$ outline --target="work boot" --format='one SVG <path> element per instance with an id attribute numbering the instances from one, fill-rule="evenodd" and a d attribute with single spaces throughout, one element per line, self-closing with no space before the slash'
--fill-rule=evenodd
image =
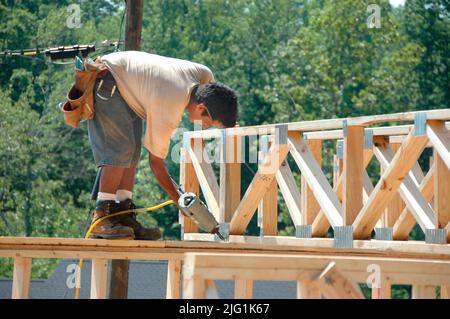
<path id="1" fill-rule="evenodd" d="M 135 213 L 130 213 L 118 216 L 120 219 L 120 224 L 124 226 L 131 227 L 133 230 L 135 235 L 135 239 L 140 240 L 157 240 L 161 238 L 161 232 L 158 227 L 154 228 L 146 228 L 139 223 L 136 218 L 137 213 L 133 212 Z M 118 211 L 122 211 L 126 210 L 135 209 L 136 207 L 131 199 L 127 199 L 118 204 Z"/>
<path id="2" fill-rule="evenodd" d="M 124 226 L 120 224 L 118 218 L 120 216 L 114 216 L 106 219 L 100 222 L 92 231 L 89 238 L 116 239 L 134 239 L 134 233 L 132 228 Z M 99 219 L 105 216 L 110 215 L 118 211 L 118 207 L 117 203 L 113 200 L 99 200 L 96 202 L 96 206 L 91 224 L 91 225 Z"/>

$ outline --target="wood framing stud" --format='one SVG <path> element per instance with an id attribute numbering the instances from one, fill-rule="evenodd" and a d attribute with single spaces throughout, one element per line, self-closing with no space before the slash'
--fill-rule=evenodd
<path id="1" fill-rule="evenodd" d="M 350 126 L 346 128 L 346 132 L 344 140 L 344 148 L 343 191 L 343 196 L 342 204 L 344 225 L 352 225 L 363 205 L 363 183 L 364 169 L 363 160 L 364 138 L 364 126 Z"/>
<path id="2" fill-rule="evenodd" d="M 29 294 L 31 275 L 32 259 L 25 257 L 15 257 L 14 260 L 13 281 L 12 288 L 12 299 L 29 299 Z"/>
<path id="3" fill-rule="evenodd" d="M 107 299 L 107 285 L 108 263 L 108 259 L 92 259 L 91 281 L 91 285 L 90 298 L 93 299 Z"/>
<path id="4" fill-rule="evenodd" d="M 168 261 L 167 281 L 166 298 L 167 299 L 178 299 L 182 296 L 180 296 L 181 290 L 181 271 L 182 267 L 180 259 L 172 259 Z"/>
<path id="5" fill-rule="evenodd" d="M 253 280 L 240 279 L 236 279 L 235 282 L 235 287 L 234 298 L 237 299 L 252 299 L 253 295 Z"/>

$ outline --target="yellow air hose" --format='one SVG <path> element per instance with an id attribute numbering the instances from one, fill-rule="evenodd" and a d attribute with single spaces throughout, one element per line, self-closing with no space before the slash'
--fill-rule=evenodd
<path id="1" fill-rule="evenodd" d="M 91 225 L 86 234 L 84 238 L 87 239 L 91 233 L 92 231 L 99 223 L 108 218 L 120 215 L 131 213 L 133 212 L 138 213 L 144 213 L 156 210 L 163 207 L 174 203 L 173 199 L 159 204 L 152 207 L 139 209 L 133 209 L 121 211 L 116 213 L 105 216 L 101 218 L 100 218 Z M 76 284 L 75 299 L 79 299 L 79 289 L 81 280 L 81 274 L 83 263 L 83 258 L 81 258 L 80 257 L 78 270 L 76 280 Z"/>

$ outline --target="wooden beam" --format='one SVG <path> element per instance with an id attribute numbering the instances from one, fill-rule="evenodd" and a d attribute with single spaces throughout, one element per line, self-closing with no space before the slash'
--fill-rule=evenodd
<path id="1" fill-rule="evenodd" d="M 278 197 L 278 187 L 276 178 L 274 178 L 268 188 L 266 192 L 258 206 L 258 212 L 259 216 L 262 216 L 262 220 L 260 226 L 263 231 L 263 235 L 266 236 L 268 235 L 275 236 L 278 234 Z M 261 162 L 267 154 L 269 148 L 272 143 L 269 140 L 269 136 L 265 135 L 260 138 L 260 147 L 261 149 L 259 153 Z"/>
<path id="2" fill-rule="evenodd" d="M 450 221 L 450 171 L 439 153 L 434 149 L 435 176 L 434 181 L 434 190 L 435 194 L 434 201 L 434 212 L 435 210 L 434 223 L 437 228 L 444 228 Z"/>
<path id="3" fill-rule="evenodd" d="M 317 283 L 310 280 L 298 280 L 297 283 L 297 299 L 319 299 L 323 298 L 321 293 L 320 288 Z"/>
<path id="4" fill-rule="evenodd" d="M 343 197 L 342 204 L 344 225 L 352 225 L 363 205 L 363 183 L 364 169 L 363 160 L 364 138 L 364 126 L 349 126 L 346 131 L 346 135 L 344 138 L 344 158 L 343 181 Z"/>
<path id="5" fill-rule="evenodd" d="M 207 205 L 210 211 L 218 221 L 220 218 L 219 197 L 220 195 L 219 186 L 209 159 L 204 149 L 202 141 L 198 141 L 194 140 L 192 145 L 188 152 L 192 161 L 201 189 Z"/>
<path id="6" fill-rule="evenodd" d="M 253 297 L 253 280 L 240 279 L 236 279 L 235 282 L 235 287 L 234 298 L 237 299 L 252 299 Z"/>
<path id="7" fill-rule="evenodd" d="M 290 132 L 288 140 L 289 142 L 290 151 L 302 174 L 315 195 L 317 200 L 332 227 L 339 226 L 343 226 L 342 209 L 339 201 L 314 157 L 314 156 L 305 142 L 300 132 Z"/>
<path id="8" fill-rule="evenodd" d="M 341 272 L 337 269 L 335 261 L 329 263 L 316 279 L 316 281 L 326 299 L 364 299 L 362 293 L 356 288 L 352 282 L 343 276 Z"/>
<path id="9" fill-rule="evenodd" d="M 418 222 L 422 229 L 434 229 L 433 220 L 434 213 L 433 210 L 424 197 L 409 175 L 406 175 L 398 189 L 400 195 Z M 392 163 L 394 156 L 393 150 L 387 145 L 376 147 L 375 154 L 379 161 L 381 166 L 385 169 Z"/>
<path id="10" fill-rule="evenodd" d="M 396 193 L 403 180 L 422 152 L 428 140 L 427 136 L 415 135 L 414 128 L 409 134 L 393 159 L 390 165 L 381 177 L 370 197 L 368 201 L 364 206 L 353 224 L 354 238 L 369 238 L 374 227 L 389 202 Z"/>
<path id="11" fill-rule="evenodd" d="M 167 281 L 166 288 L 166 299 L 179 299 L 181 291 L 181 259 L 173 259 L 168 261 Z"/>
<path id="12" fill-rule="evenodd" d="M 300 211 L 301 196 L 295 181 L 294 177 L 287 161 L 284 161 L 280 167 L 279 171 L 277 171 L 276 176 L 277 182 L 279 186 L 280 191 L 284 199 L 294 225 L 301 225 L 301 209 Z"/>
<path id="13" fill-rule="evenodd" d="M 192 192 L 199 195 L 199 184 L 192 161 L 186 149 L 181 148 L 181 152 L 180 157 L 181 160 L 180 165 L 180 183 L 183 188 L 185 192 Z M 185 216 L 180 212 L 179 215 L 179 220 L 182 227 L 182 237 L 184 233 L 198 233 L 198 225 L 194 221 L 189 218 Z"/>
<path id="14" fill-rule="evenodd" d="M 29 299 L 29 294 L 31 275 L 32 259 L 24 257 L 15 257 L 14 260 L 13 281 L 12 286 L 12 299 Z"/>
<path id="15" fill-rule="evenodd" d="M 92 259 L 91 282 L 91 286 L 90 299 L 107 299 L 107 284 L 108 264 L 108 260 L 99 258 L 97 259 Z"/>
<path id="16" fill-rule="evenodd" d="M 420 112 L 405 112 L 401 113 L 374 115 L 343 119 L 330 119 L 311 121 L 305 121 L 286 123 L 289 131 L 317 131 L 337 129 L 342 129 L 343 127 L 344 120 L 347 120 L 347 125 L 366 126 L 377 123 L 414 121 L 416 116 Z M 269 134 L 273 134 L 276 128 L 276 124 L 266 124 L 268 125 L 263 125 L 247 127 L 242 127 L 226 128 L 226 135 L 241 136 L 245 136 Z M 185 135 L 194 138 L 220 138 L 222 135 L 221 129 L 210 129 L 200 131 L 186 132 Z M 427 120 L 446 120 L 450 119 L 450 109 L 441 109 L 437 110 L 420 111 L 426 113 Z"/>
<path id="17" fill-rule="evenodd" d="M 439 154 L 449 170 L 450 170 L 450 136 L 448 131 L 443 121 L 427 121 L 427 134 L 430 140 L 438 154 Z"/>
<path id="18" fill-rule="evenodd" d="M 417 222 L 415 217 L 410 211 L 408 207 L 405 207 L 393 227 L 393 240 L 407 240 L 411 231 Z M 428 203 L 431 201 L 434 195 L 434 164 L 430 169 L 425 177 L 422 181 L 419 188 L 420 192 Z"/>
<path id="19" fill-rule="evenodd" d="M 306 179 L 302 174 L 301 179 L 301 203 L 302 221 L 302 225 L 311 225 L 316 217 L 320 210 L 320 206 L 316 199 L 312 190 L 308 185 Z M 321 166 L 322 162 L 322 140 L 305 140 L 308 146 L 318 165 Z"/>
<path id="20" fill-rule="evenodd" d="M 257 207 L 259 202 L 265 194 L 270 186 L 275 175 L 285 158 L 288 152 L 288 146 L 284 144 L 273 144 L 270 148 L 268 154 L 264 159 L 241 201 L 230 223 L 230 234 L 242 234 L 250 221 Z"/>
<path id="21" fill-rule="evenodd" d="M 312 233 L 313 237 L 324 237 L 327 233 L 330 225 L 325 215 L 322 210 L 321 210 L 315 219 L 312 225 Z M 338 199 L 342 200 L 343 190 L 343 176 L 341 173 L 337 180 L 336 185 L 334 185 L 333 190 L 338 198 Z M 366 168 L 369 164 L 373 156 L 373 152 L 372 149 L 365 149 L 363 153 L 363 167 Z M 366 181 L 363 187 L 368 187 L 366 191 L 369 190 L 369 185 Z"/>
<path id="22" fill-rule="evenodd" d="M 231 221 L 233 214 L 239 205 L 241 193 L 241 166 L 242 158 L 241 149 L 242 137 L 233 136 L 225 136 L 225 143 L 222 144 L 221 152 L 220 175 L 220 215 L 219 222 L 225 222 L 229 223 Z"/>
<path id="23" fill-rule="evenodd" d="M 206 295 L 206 292 L 205 279 L 185 278 L 183 282 L 183 298 L 186 299 L 205 299 Z"/>
<path id="24" fill-rule="evenodd" d="M 413 285 L 412 290 L 412 299 L 436 299 L 436 288 L 435 286 L 427 285 Z"/>
<path id="25" fill-rule="evenodd" d="M 440 288 L 440 299 L 450 299 L 450 285 L 441 285 Z"/>

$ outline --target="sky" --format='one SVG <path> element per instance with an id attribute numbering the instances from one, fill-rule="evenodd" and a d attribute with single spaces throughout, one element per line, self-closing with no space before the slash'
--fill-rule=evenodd
<path id="1" fill-rule="evenodd" d="M 389 0 L 390 4 L 395 7 L 400 5 L 404 5 L 405 1 L 406 0 Z"/>

